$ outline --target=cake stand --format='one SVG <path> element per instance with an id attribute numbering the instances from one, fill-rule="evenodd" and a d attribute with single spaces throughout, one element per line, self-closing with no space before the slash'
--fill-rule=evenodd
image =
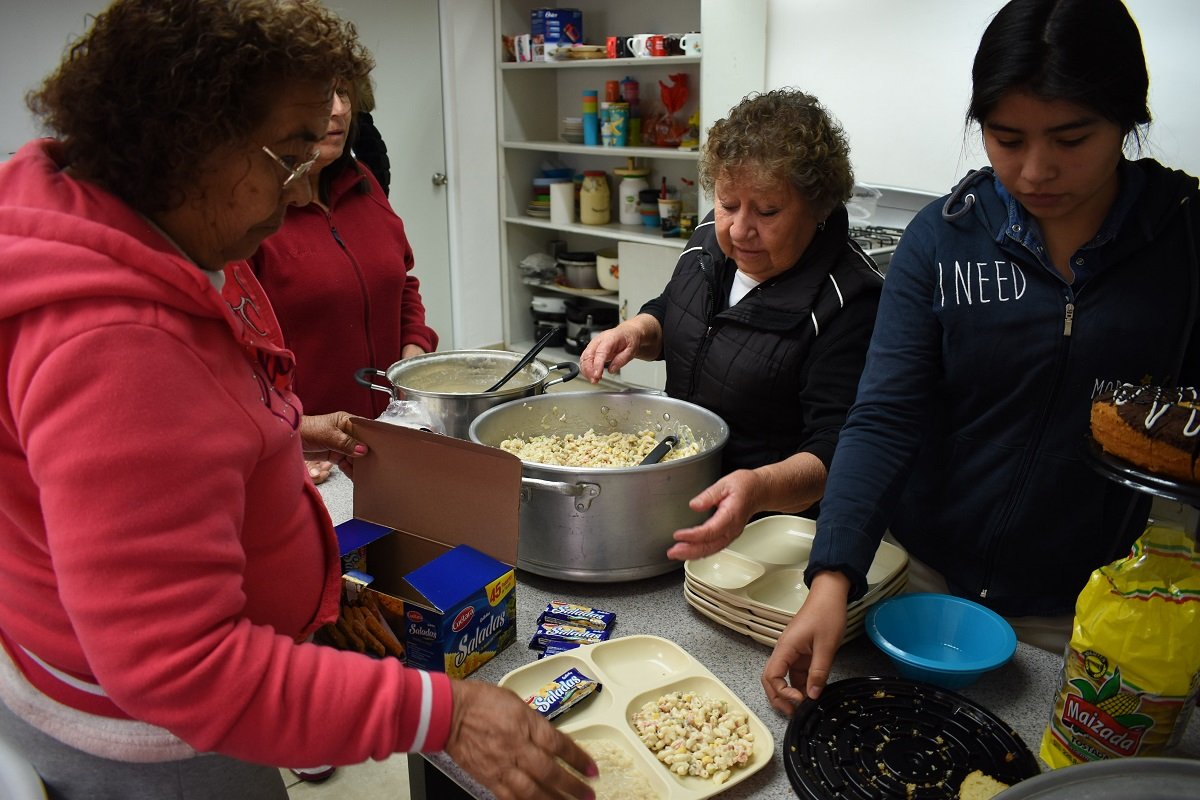
<path id="1" fill-rule="evenodd" d="M 1198 522 L 1200 518 L 1200 484 L 1188 483 L 1172 478 L 1151 473 L 1125 460 L 1108 453 L 1093 439 L 1089 437 L 1084 450 L 1086 461 L 1098 472 L 1108 478 L 1133 489 L 1179 503 L 1183 506 L 1182 527 L 1193 540 L 1197 539 Z"/>

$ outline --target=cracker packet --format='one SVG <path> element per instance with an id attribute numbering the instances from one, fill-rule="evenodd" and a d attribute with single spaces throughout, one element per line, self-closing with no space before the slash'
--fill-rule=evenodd
<path id="1" fill-rule="evenodd" d="M 1151 525 L 1137 540 L 1128 556 L 1094 571 L 1077 601 L 1073 633 L 1065 654 L 1061 681 L 1050 721 L 1041 741 L 1040 758 L 1053 768 L 1119 757 L 1161 755 L 1179 743 L 1194 708 L 1200 686 L 1200 555 L 1193 540 L 1179 528 Z"/>

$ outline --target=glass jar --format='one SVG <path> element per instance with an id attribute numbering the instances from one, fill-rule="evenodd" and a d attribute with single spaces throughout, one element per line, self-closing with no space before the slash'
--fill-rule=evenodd
<path id="1" fill-rule="evenodd" d="M 606 173 L 602 170 L 589 170 L 584 172 L 584 176 L 580 192 L 580 220 L 583 224 L 596 225 L 608 224 L 611 220 L 610 201 L 610 195 Z"/>

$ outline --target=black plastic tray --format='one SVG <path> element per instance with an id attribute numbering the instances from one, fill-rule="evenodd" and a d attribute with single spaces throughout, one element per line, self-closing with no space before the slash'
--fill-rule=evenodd
<path id="1" fill-rule="evenodd" d="M 1010 785 L 1041 772 L 1033 755 L 1013 728 L 990 712 L 958 694 L 923 683 L 899 678 L 863 677 L 829 683 L 818 700 L 806 700 L 797 709 L 785 733 L 783 752 L 785 771 L 800 798 L 877 800 L 889 798 L 920 800 L 956 798 L 962 781 L 970 771 L 979 770 Z"/>
<path id="2" fill-rule="evenodd" d="M 1099 473 L 1117 482 L 1134 489 L 1188 505 L 1200 507 L 1200 484 L 1188 483 L 1172 478 L 1151 473 L 1123 459 L 1106 452 L 1095 440 L 1089 437 L 1085 445 L 1084 452 L 1085 460 Z"/>

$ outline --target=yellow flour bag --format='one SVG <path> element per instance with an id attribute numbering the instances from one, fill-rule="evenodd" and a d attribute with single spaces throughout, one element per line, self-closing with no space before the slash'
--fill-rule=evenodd
<path id="1" fill-rule="evenodd" d="M 1157 755 L 1175 745 L 1185 730 L 1200 687 L 1200 556 L 1193 541 L 1179 529 L 1151 525 L 1138 540 L 1127 557 L 1094 571 L 1077 601 L 1073 634 L 1065 655 L 1061 683 L 1049 725 L 1042 739 L 1040 755 L 1053 768 L 1116 757 Z"/>

